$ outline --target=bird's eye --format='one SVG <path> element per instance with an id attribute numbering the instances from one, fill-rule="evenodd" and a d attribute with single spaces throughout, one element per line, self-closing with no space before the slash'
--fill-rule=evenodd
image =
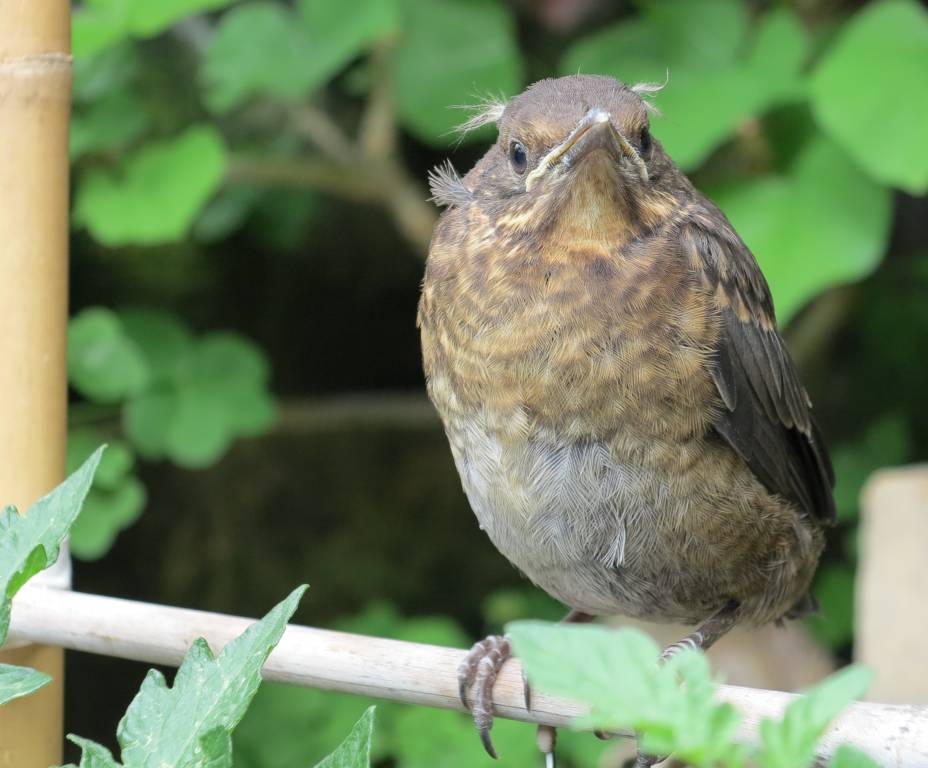
<path id="1" fill-rule="evenodd" d="M 510 161 L 514 171 L 520 175 L 524 173 L 527 167 L 527 154 L 523 145 L 517 141 L 510 142 Z"/>
<path id="2" fill-rule="evenodd" d="M 642 129 L 640 136 L 640 145 L 642 154 L 647 154 L 650 152 L 652 145 L 652 137 L 647 126 Z"/>

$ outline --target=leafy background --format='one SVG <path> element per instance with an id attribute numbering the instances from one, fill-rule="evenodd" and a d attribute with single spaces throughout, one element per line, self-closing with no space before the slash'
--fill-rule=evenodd
<path id="1" fill-rule="evenodd" d="M 303 580 L 313 583 L 298 620 L 383 635 L 462 645 L 515 617 L 557 618 L 560 609 L 521 581 L 478 532 L 460 490 L 439 425 L 424 399 L 414 314 L 424 255 L 435 216 L 424 182 L 429 167 L 448 156 L 463 172 L 479 158 L 493 134 L 479 131 L 460 144 L 452 129 L 466 117 L 459 108 L 487 94 L 510 95 L 540 77 L 583 71 L 664 83 L 653 130 L 696 183 L 719 202 L 760 260 L 774 292 L 778 314 L 834 450 L 840 522 L 814 588 L 825 611 L 807 629 L 840 660 L 851 655 L 858 493 L 872 469 L 928 457 L 924 338 L 928 338 L 928 77 L 928 12 L 914 0 L 638 0 L 359 0 L 350 6 L 330 0 L 86 0 L 74 9 L 72 317 L 68 348 L 71 400 L 69 466 L 75 469 L 101 441 L 110 443 L 72 536 L 77 588 L 252 615 Z M 366 709 L 361 699 L 265 686 L 237 734 L 236 755 L 242 766 L 309 765 L 328 753 Z M 481 757 L 466 717 L 383 705 L 379 710 L 373 754 L 396 766 L 474 765 Z M 67 729 L 113 747 L 112 726 L 133 696 L 138 676 L 130 663 L 73 656 Z M 534 748 L 529 728 L 501 722 L 494 733 L 506 765 L 523 765 Z M 590 738 L 563 738 L 564 759 L 592 766 L 607 747 Z M 109 692 L 100 707 L 83 707 L 80 680 Z"/>

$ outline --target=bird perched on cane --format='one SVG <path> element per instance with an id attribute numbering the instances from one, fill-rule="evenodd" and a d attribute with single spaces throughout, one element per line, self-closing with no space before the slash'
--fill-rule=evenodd
<path id="1" fill-rule="evenodd" d="M 527 578 L 572 609 L 569 620 L 614 613 L 647 620 L 694 623 L 699 627 L 667 652 L 689 645 L 706 648 L 736 624 L 762 625 L 814 609 L 808 589 L 824 544 L 823 528 L 834 520 L 833 473 L 810 403 L 777 327 L 769 288 L 753 256 L 721 211 L 692 185 L 650 133 L 647 85 L 630 87 L 607 76 L 574 76 L 540 81 L 506 103 L 489 104 L 468 126 L 497 123 L 498 141 L 463 179 L 447 165 L 431 175 L 433 198 L 445 208 L 432 237 L 418 314 L 428 392 L 444 424 L 464 490 L 481 526 L 495 545 Z M 505 637 L 490 637 L 474 646 L 459 671 L 462 699 L 473 686 L 471 710 L 491 756 L 492 683 L 511 650 Z"/>

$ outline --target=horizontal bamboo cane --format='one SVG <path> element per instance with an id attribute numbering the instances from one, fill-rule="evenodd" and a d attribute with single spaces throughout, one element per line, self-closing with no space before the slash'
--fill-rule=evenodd
<path id="1" fill-rule="evenodd" d="M 237 617 L 28 585 L 14 599 L 10 638 L 139 661 L 177 666 L 196 637 L 205 637 L 215 652 L 245 629 L 252 621 Z M 264 668 L 265 679 L 413 704 L 463 710 L 457 694 L 456 669 L 464 654 L 462 650 L 290 625 Z M 840 744 L 847 743 L 866 752 L 885 768 L 928 768 L 928 706 L 889 705 L 859 702 L 852 705 L 832 726 L 822 743 L 822 756 L 828 758 Z M 524 707 L 520 664 L 517 659 L 506 664 L 494 687 L 494 706 L 498 717 L 562 727 L 587 710 L 576 702 L 534 691 L 531 711 Z M 781 692 L 722 685 L 718 697 L 733 704 L 743 715 L 740 739 L 757 743 L 759 722 L 766 717 L 778 717 L 796 695 Z"/>

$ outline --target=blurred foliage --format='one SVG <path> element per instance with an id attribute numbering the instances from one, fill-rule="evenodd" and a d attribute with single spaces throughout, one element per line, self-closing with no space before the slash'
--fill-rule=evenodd
<path id="1" fill-rule="evenodd" d="M 851 643 L 858 493 L 872 469 L 928 456 L 924 339 L 928 336 L 927 208 L 928 146 L 922 136 L 928 118 L 928 12 L 915 0 L 759 2 L 744 0 L 646 0 L 579 3 L 572 27 L 551 25 L 542 4 L 496 0 L 359 0 L 350 7 L 328 0 L 83 0 L 74 11 L 74 105 L 70 149 L 73 166 L 75 297 L 68 352 L 72 400 L 69 468 L 102 440 L 111 444 L 72 533 L 72 550 L 85 560 L 102 557 L 158 490 L 140 478 L 172 476 L 159 461 L 202 472 L 213 495 L 237 488 L 203 519 L 189 506 L 162 500 L 159 509 L 182 511 L 156 527 L 181 553 L 197 552 L 198 536 L 216 520 L 246 532 L 254 564 L 241 573 L 276 584 L 285 579 L 273 546 L 283 547 L 295 568 L 313 569 L 309 545 L 316 533 L 344 558 L 358 546 L 409 547 L 408 531 L 386 530 L 394 513 L 420 534 L 400 573 L 388 580 L 397 604 L 424 599 L 424 579 L 435 579 L 445 594 L 435 609 L 468 618 L 468 633 L 451 617 L 409 619 L 381 602 L 335 624 L 354 631 L 463 646 L 474 640 L 473 611 L 496 572 L 427 539 L 456 529 L 431 522 L 454 504 L 425 511 L 440 461 L 451 461 L 421 434 L 418 471 L 386 473 L 398 488 L 386 499 L 382 468 L 398 455 L 373 439 L 360 446 L 327 433 L 325 448 L 289 441 L 286 448 L 318 463 L 301 494 L 280 496 L 290 506 L 308 507 L 305 532 L 274 530 L 297 519 L 274 508 L 280 469 L 269 465 L 245 488 L 215 466 L 236 441 L 275 429 L 296 432 L 299 420 L 276 417 L 268 381 L 285 397 L 366 389 L 422 387 L 414 320 L 417 281 L 437 211 L 427 202 L 426 169 L 448 155 L 465 171 L 492 140 L 491 128 L 460 137 L 453 130 L 467 115 L 456 107 L 516 93 L 534 79 L 579 71 L 661 83 L 652 130 L 695 182 L 719 203 L 760 260 L 835 456 L 839 519 L 814 588 L 824 611 L 806 625 L 823 644 L 844 655 Z M 236 755 L 245 766 L 311 765 L 339 742 L 363 713 L 365 701 L 343 696 L 264 685 L 236 737 Z M 398 766 L 471 765 L 484 758 L 467 717 L 385 704 L 378 709 L 374 757 Z M 544 595 L 508 588 L 486 598 L 484 620 L 494 630 L 513 618 L 557 618 L 559 608 Z M 196 582 L 206 594 L 246 604 L 262 587 L 236 592 L 236 574 L 211 578 L 190 558 L 157 586 Z M 505 765 L 536 760 L 530 727 L 500 721 L 494 732 Z M 383 562 L 331 577 L 332 592 L 382 594 Z M 610 749 L 588 737 L 563 734 L 560 752 L 571 765 L 596 765 Z M 229 538 L 210 528 L 208 563 L 231 562 Z M 444 558 L 452 573 L 435 576 L 431 549 Z M 338 495 L 315 486 L 340 483 Z"/>
<path id="2" fill-rule="evenodd" d="M 238 334 L 214 332 L 198 338 L 175 316 L 155 310 L 126 309 L 119 312 L 93 306 L 72 317 L 68 335 L 68 372 L 70 385 L 89 402 L 72 406 L 67 458 L 69 471 L 79 465 L 97 445 L 110 438 L 113 448 L 105 455 L 85 507 L 72 530 L 71 549 L 81 559 L 96 559 L 107 552 L 119 531 L 132 524 L 144 508 L 147 492 L 135 472 L 136 455 L 149 460 L 168 458 L 183 467 L 200 468 L 217 462 L 236 438 L 263 434 L 275 419 L 275 406 L 268 390 L 269 368 L 263 351 Z M 105 431 L 93 425 L 113 414 L 121 414 L 121 426 Z"/>

